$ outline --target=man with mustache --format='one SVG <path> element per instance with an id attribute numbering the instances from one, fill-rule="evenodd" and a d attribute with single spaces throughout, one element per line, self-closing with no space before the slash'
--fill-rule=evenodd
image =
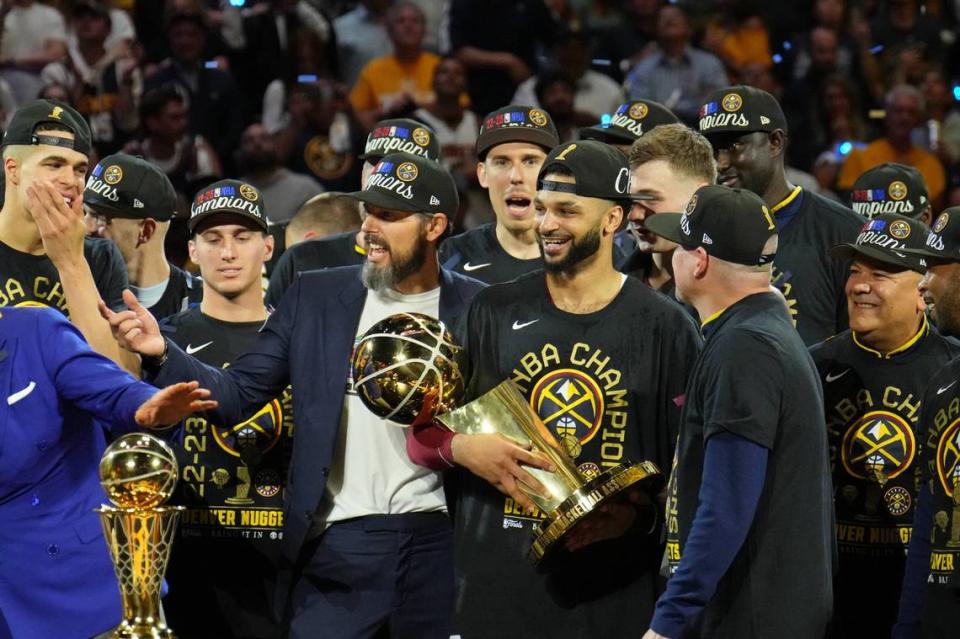
<path id="1" fill-rule="evenodd" d="M 349 366 L 354 344 L 374 323 L 399 312 L 424 312 L 452 326 L 482 284 L 439 268 L 436 246 L 459 202 L 453 178 L 433 160 L 406 153 L 389 153 L 373 167 L 365 189 L 350 195 L 366 204 L 367 215 L 361 228 L 367 252 L 364 265 L 300 272 L 252 345 L 226 369 L 206 367 L 159 333 L 154 319 L 139 307 L 111 317 L 116 336 L 126 347 L 142 354 L 147 375 L 158 380 L 199 376 L 221 407 L 203 416 L 218 424 L 241 424 L 292 383 L 293 410 L 297 418 L 284 510 L 277 597 L 290 638 L 371 636 L 388 628 L 391 637 L 448 639 L 453 598 L 453 540 L 440 474 L 414 465 L 406 455 L 406 431 L 368 411 L 354 391 Z M 191 217 L 205 214 L 207 202 L 195 202 Z M 530 464 L 538 460 L 523 450 Z"/>

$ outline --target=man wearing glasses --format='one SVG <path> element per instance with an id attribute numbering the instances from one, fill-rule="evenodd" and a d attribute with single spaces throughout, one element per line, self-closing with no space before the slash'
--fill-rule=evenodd
<path id="1" fill-rule="evenodd" d="M 749 190 L 760 196 L 773 214 L 780 241 L 772 276 L 773 284 L 784 294 L 800 336 L 809 347 L 845 329 L 848 323 L 844 290 L 849 261 L 834 260 L 826 253 L 831 246 L 854 240 L 864 220 L 849 209 L 790 183 L 785 176 L 785 155 L 788 139 L 786 119 L 778 102 L 771 94 L 751 86 L 737 85 L 716 90 L 707 97 L 699 112 L 699 130 L 712 144 L 717 161 L 718 183 L 725 186 Z"/>
<path id="2" fill-rule="evenodd" d="M 164 240 L 175 212 L 176 198 L 173 186 L 164 172 L 144 159 L 124 154 L 114 154 L 103 159 L 91 172 L 86 184 L 83 197 L 85 213 L 97 236 L 114 241 L 119 249 L 127 268 L 130 287 L 140 303 L 160 320 L 199 304 L 203 291 L 202 280 L 168 263 L 165 255 Z"/>

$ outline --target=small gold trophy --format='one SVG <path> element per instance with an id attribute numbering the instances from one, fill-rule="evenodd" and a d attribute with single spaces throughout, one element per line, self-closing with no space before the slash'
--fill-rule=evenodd
<path id="1" fill-rule="evenodd" d="M 867 478 L 871 482 L 867 485 L 865 500 L 865 510 L 867 514 L 872 516 L 877 515 L 882 491 L 888 480 L 888 476 L 885 470 L 885 461 L 881 455 L 876 454 L 867 458 L 864 464 L 864 468 Z"/>
<path id="2" fill-rule="evenodd" d="M 507 380 L 472 402 L 457 408 L 464 390 L 464 381 L 458 363 L 460 348 L 442 322 L 427 315 L 404 313 L 389 317 L 374 325 L 361 337 L 354 351 L 352 373 L 357 394 L 369 409 L 384 418 L 403 424 L 417 423 L 434 418 L 450 430 L 460 434 L 498 433 L 521 445 L 528 445 L 551 460 L 557 472 L 549 472 L 530 467 L 525 468 L 549 490 L 550 496 L 542 496 L 523 487 L 546 516 L 536 533 L 527 558 L 538 565 L 566 534 L 579 522 L 609 499 L 634 486 L 641 486 L 651 496 L 663 485 L 663 475 L 654 463 L 620 464 L 595 476 L 586 477 L 578 470 L 567 449 L 545 425 L 523 396 L 514 382 Z"/>
<path id="3" fill-rule="evenodd" d="M 98 510 L 119 584 L 124 617 L 118 627 L 100 637 L 114 639 L 175 639 L 175 635 L 164 621 L 160 601 L 161 586 L 179 518 L 185 507 L 161 505 L 173 494 L 178 475 L 178 467 L 174 453 L 168 445 L 154 436 L 143 433 L 130 433 L 115 440 L 106 450 L 101 458 L 99 469 L 101 484 L 115 507 L 103 505 Z"/>

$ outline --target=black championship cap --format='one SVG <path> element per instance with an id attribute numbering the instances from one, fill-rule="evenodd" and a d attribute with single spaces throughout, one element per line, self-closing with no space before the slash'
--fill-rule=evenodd
<path id="1" fill-rule="evenodd" d="M 453 178 L 440 164 L 418 155 L 400 152 L 387 155 L 375 165 L 366 183 L 364 190 L 345 194 L 347 196 L 384 209 L 429 214 L 444 213 L 451 217 L 459 207 L 459 198 Z"/>
<path id="2" fill-rule="evenodd" d="M 854 242 L 837 245 L 830 249 L 831 256 L 843 259 L 852 259 L 859 255 L 887 264 L 923 273 L 926 271 L 927 263 L 923 257 L 912 252 L 912 250 L 926 248 L 930 229 L 920 221 L 893 213 L 881 213 L 865 223 Z"/>
<path id="3" fill-rule="evenodd" d="M 216 214 L 231 214 L 243 217 L 256 223 L 264 232 L 268 231 L 268 220 L 262 196 L 258 189 L 249 184 L 233 179 L 226 179 L 214 183 L 197 193 L 194 198 L 191 207 L 191 213 L 188 223 L 189 232 L 193 233 L 202 220 Z"/>
<path id="4" fill-rule="evenodd" d="M 526 142 L 541 146 L 548 152 L 560 142 L 556 127 L 547 112 L 539 108 L 519 105 L 511 105 L 489 113 L 482 121 L 476 145 L 478 157 L 482 159 L 490 148 L 500 144 L 515 142 Z"/>
<path id="5" fill-rule="evenodd" d="M 896 163 L 885 163 L 868 170 L 857 178 L 851 192 L 851 205 L 854 211 L 868 218 L 872 218 L 880 213 L 895 213 L 914 218 L 919 217 L 929 202 L 927 189 L 922 176 L 914 167 Z"/>
<path id="6" fill-rule="evenodd" d="M 176 196 L 174 188 L 166 174 L 156 166 L 140 157 L 123 154 L 114 154 L 102 159 L 90 172 L 83 195 L 83 202 L 97 212 L 110 216 L 141 219 L 151 218 L 161 221 L 168 221 L 174 216 L 176 207 Z"/>
<path id="7" fill-rule="evenodd" d="M 86 120 L 70 106 L 55 100 L 41 99 L 30 102 L 16 111 L 3 137 L 2 146 L 21 145 L 36 145 L 43 144 L 71 148 L 89 157 L 91 149 L 91 132 Z M 34 134 L 40 124 L 53 123 L 69 129 L 75 136 L 72 140 L 42 133 Z"/>
<path id="8" fill-rule="evenodd" d="M 364 152 L 359 159 L 375 164 L 389 153 L 398 152 L 405 152 L 438 161 L 440 157 L 440 147 L 435 133 L 432 128 L 420 122 L 410 119 L 401 118 L 378 121 L 368 135 Z"/>
<path id="9" fill-rule="evenodd" d="M 935 263 L 960 262 L 960 206 L 945 209 L 934 221 L 931 231 L 926 238 L 925 246 L 921 248 L 904 248 L 902 252 L 926 258 L 928 262 Z"/>
<path id="10" fill-rule="evenodd" d="M 761 131 L 770 132 L 780 129 L 787 132 L 787 121 L 780 105 L 776 98 L 766 91 L 746 85 L 737 85 L 716 90 L 709 94 L 699 111 L 699 131 L 708 138 L 716 134 L 742 134 Z"/>
<path id="11" fill-rule="evenodd" d="M 644 222 L 644 226 L 658 235 L 679 244 L 688 250 L 703 247 L 708 254 L 725 261 L 750 266 L 762 265 L 772 261 L 775 254 L 765 254 L 763 250 L 766 243 L 776 232 L 773 215 L 760 197 L 747 190 L 716 185 L 707 185 L 698 189 L 691 198 L 684 213 L 661 213 L 648 217 Z"/>
<path id="12" fill-rule="evenodd" d="M 635 198 L 630 193 L 630 173 L 626 156 L 614 147 L 596 140 L 584 140 L 556 146 L 548 155 L 540 169 L 537 181 L 537 190 L 543 190 L 572 193 L 581 196 L 610 200 L 624 205 Z M 575 184 L 544 179 L 561 167 L 573 173 Z"/>
<path id="13" fill-rule="evenodd" d="M 608 122 L 580 129 L 580 139 L 594 139 L 609 144 L 631 144 L 645 133 L 657 126 L 665 124 L 679 123 L 680 119 L 666 107 L 658 102 L 646 100 L 636 100 L 619 106 Z"/>

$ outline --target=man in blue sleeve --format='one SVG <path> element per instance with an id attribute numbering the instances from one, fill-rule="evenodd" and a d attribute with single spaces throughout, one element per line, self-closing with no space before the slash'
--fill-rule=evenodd
<path id="1" fill-rule="evenodd" d="M 0 308 L 0 403 L 0 522 L 0 638 L 47 639 L 54 637 L 92 637 L 113 628 L 121 619 L 120 594 L 101 525 L 94 508 L 107 501 L 98 479 L 97 468 L 105 446 L 104 425 L 116 435 L 139 427 L 155 427 L 177 422 L 193 412 L 216 405 L 202 399 L 210 393 L 185 383 L 162 391 L 137 380 L 91 349 L 77 329 L 53 308 Z"/>
<path id="2" fill-rule="evenodd" d="M 703 321 L 704 348 L 687 385 L 674 467 L 668 487 L 666 568 L 670 576 L 665 593 L 660 598 L 645 639 L 707 637 L 767 637 L 813 639 L 825 636 L 832 609 L 833 510 L 822 395 L 815 366 L 792 324 L 784 300 L 771 289 L 771 264 L 777 248 L 776 226 L 771 212 L 759 197 L 745 190 L 706 185 L 695 192 L 683 214 L 661 213 L 644 222 L 651 231 L 679 244 L 672 259 L 679 299 L 695 307 Z"/>
<path id="3" fill-rule="evenodd" d="M 367 256 L 364 265 L 300 272 L 252 345 L 226 369 L 207 367 L 160 334 L 155 320 L 127 294 L 132 310 L 108 315 L 119 341 L 144 356 L 144 370 L 153 380 L 201 379 L 221 407 L 205 416 L 210 422 L 236 424 L 246 420 L 292 383 L 293 409 L 298 421 L 286 486 L 277 600 L 283 606 L 290 639 L 309 637 L 371 637 L 388 630 L 391 637 L 448 639 L 453 601 L 453 543 L 440 474 L 415 465 L 406 454 L 406 430 L 373 414 L 361 404 L 350 378 L 351 351 L 360 336 L 375 323 L 398 312 L 424 312 L 452 326 L 483 284 L 440 269 L 436 246 L 459 202 L 452 177 L 433 160 L 407 153 L 390 153 L 375 165 L 364 190 L 350 195 L 365 203 L 367 214 L 362 227 Z M 255 191 L 241 188 L 193 204 L 190 223 L 193 228 L 231 199 L 233 210 L 264 219 Z"/>

